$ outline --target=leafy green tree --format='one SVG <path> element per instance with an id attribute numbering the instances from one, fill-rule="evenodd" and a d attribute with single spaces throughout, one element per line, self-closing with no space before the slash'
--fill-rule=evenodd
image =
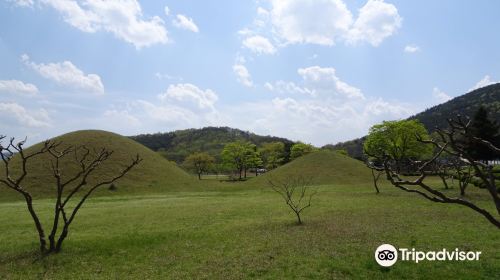
<path id="1" fill-rule="evenodd" d="M 285 144 L 285 161 L 289 161 L 290 146 L 295 143 L 285 138 L 266 136 L 260 136 L 250 132 L 226 127 L 207 127 L 199 129 L 193 129 L 179 130 L 166 133 L 144 134 L 131 137 L 133 139 L 155 151 L 159 151 L 163 149 L 162 155 L 169 159 L 181 164 L 185 159 L 189 155 L 196 152 L 206 152 L 220 161 L 219 157 L 225 144 L 237 141 L 248 141 L 260 147 L 263 143 L 276 142 L 281 142 Z"/>
<path id="2" fill-rule="evenodd" d="M 187 168 L 193 170 L 197 173 L 199 181 L 200 179 L 201 181 L 201 174 L 209 170 L 215 162 L 215 158 L 209 155 L 208 153 L 204 152 L 200 152 L 189 155 L 186 159 L 183 164 Z"/>
<path id="3" fill-rule="evenodd" d="M 244 166 L 244 176 L 246 179 L 247 175 L 247 170 L 251 168 L 255 168 L 256 175 L 257 177 L 257 168 L 261 167 L 263 163 L 260 154 L 257 150 L 257 146 L 251 143 L 247 142 L 245 143 L 244 144 L 245 151 Z"/>
<path id="4" fill-rule="evenodd" d="M 385 121 L 381 124 L 378 124 L 371 127 L 368 135 L 364 143 L 364 152 L 371 158 L 383 158 L 387 156 L 396 163 L 397 172 L 400 172 L 401 165 L 404 160 L 413 159 L 423 159 L 429 157 L 433 150 L 432 146 L 419 142 L 418 138 L 426 140 L 430 138 L 428 133 L 424 126 L 417 120 L 402 120 L 398 121 Z"/>
<path id="5" fill-rule="evenodd" d="M 474 158 L 478 160 L 490 160 L 498 158 L 499 156 L 492 153 L 490 149 L 485 145 L 475 140 L 474 141 L 474 137 L 482 139 L 490 142 L 495 145 L 500 145 L 499 125 L 494 121 L 490 120 L 488 112 L 483 106 L 480 106 L 476 112 L 470 124 L 469 129 L 470 135 L 469 139 L 466 139 L 466 147 L 471 153 Z"/>
<path id="6" fill-rule="evenodd" d="M 225 145 L 222 151 L 221 156 L 224 165 L 237 171 L 239 175 L 239 179 L 241 180 L 244 173 L 245 179 L 248 168 L 256 168 L 262 165 L 262 161 L 259 153 L 257 150 L 257 146 L 249 142 L 240 141 L 236 141 Z"/>
<path id="7" fill-rule="evenodd" d="M 216 159 L 216 163 L 211 166 L 210 171 L 216 174 L 216 179 L 217 179 L 221 178 L 219 176 L 223 174 L 225 174 L 230 171 L 230 170 L 227 165 L 226 165 L 222 162 L 217 162 L 217 160 Z"/>
<path id="8" fill-rule="evenodd" d="M 301 143 L 303 142 L 299 142 L 295 144 L 294 144 L 291 149 L 291 153 L 290 157 L 292 161 L 293 160 L 297 158 L 310 153 L 316 150 L 316 149 L 313 145 L 309 144 Z"/>
<path id="9" fill-rule="evenodd" d="M 500 214 L 500 196 L 498 195 L 497 174 L 493 167 L 473 158 L 470 150 L 463 146 L 462 139 L 474 138 L 470 134 L 470 122 L 466 121 L 459 116 L 455 120 L 451 119 L 448 120 L 450 130 L 445 130 L 437 128 L 437 132 L 440 140 L 430 139 L 423 139 L 419 141 L 435 148 L 432 156 L 422 161 L 414 161 L 417 177 L 406 177 L 398 172 L 394 172 L 393 160 L 382 153 L 383 157 L 378 159 L 383 162 L 383 169 L 387 179 L 392 185 L 404 191 L 418 194 L 430 201 L 444 204 L 448 203 L 461 205 L 473 210 L 482 215 L 490 222 L 500 229 L 500 221 L 493 213 L 472 201 L 464 197 L 456 198 L 436 189 L 434 184 L 429 184 L 424 180 L 430 176 L 429 167 L 438 161 L 439 157 L 444 153 L 457 158 L 459 162 L 458 168 L 461 170 L 468 169 L 466 177 L 472 176 L 470 172 L 473 170 L 475 178 L 467 178 L 471 183 L 476 184 L 474 179 L 479 180 L 481 185 L 488 190 L 486 191 L 491 197 L 496 208 L 497 213 Z M 475 140 L 488 146 L 492 153 L 500 154 L 500 148 L 485 140 L 478 138 Z"/>
<path id="10" fill-rule="evenodd" d="M 285 158 L 285 147 L 284 143 L 280 142 L 272 142 L 270 143 L 264 143 L 259 150 L 261 155 L 264 167 L 270 170 L 275 168 L 279 166 L 284 162 Z"/>
<path id="11" fill-rule="evenodd" d="M 421 159 L 429 157 L 433 150 L 432 146 L 419 142 L 417 138 L 426 139 L 431 138 L 424 126 L 417 120 L 402 120 L 400 121 L 385 121 L 381 124 L 378 124 L 371 127 L 368 135 L 364 143 L 364 152 L 368 157 L 367 166 L 371 169 L 375 191 L 378 195 L 379 189 L 377 183 L 383 172 L 382 159 L 387 156 L 396 163 L 396 169 L 399 174 L 402 161 L 409 159 Z"/>
<path id="12" fill-rule="evenodd" d="M 224 164 L 227 167 L 237 171 L 239 175 L 239 179 L 242 180 L 242 173 L 245 167 L 245 155 L 246 151 L 245 146 L 245 142 L 239 141 L 229 143 L 225 145 L 221 153 L 221 157 Z"/>

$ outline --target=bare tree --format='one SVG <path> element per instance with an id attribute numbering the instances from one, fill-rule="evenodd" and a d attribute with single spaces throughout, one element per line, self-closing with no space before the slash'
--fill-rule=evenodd
<path id="1" fill-rule="evenodd" d="M 465 165 L 474 169 L 474 176 L 478 177 L 484 184 L 494 203 L 498 214 L 500 214 L 500 199 L 495 181 L 500 178 L 495 177 L 491 166 L 474 158 L 466 147 L 464 139 L 474 141 L 490 148 L 492 153 L 500 154 L 500 149 L 488 141 L 476 137 L 471 134 L 469 130 L 470 121 L 462 119 L 460 116 L 455 120 L 448 120 L 450 127 L 448 130 L 437 129 L 437 133 L 440 139 L 434 139 L 426 140 L 416 136 L 420 142 L 432 145 L 438 150 L 431 159 L 421 162 L 418 169 L 419 175 L 417 179 L 413 180 L 403 179 L 396 171 L 395 165 L 389 156 L 385 155 L 383 159 L 385 172 L 390 183 L 400 189 L 409 192 L 416 193 L 433 202 L 457 204 L 465 206 L 475 211 L 484 216 L 487 220 L 498 228 L 500 228 L 500 221 L 487 210 L 464 198 L 456 198 L 450 197 L 427 184 L 423 181 L 433 172 L 429 172 L 430 165 L 434 163 L 442 154 L 448 154 L 456 157 Z"/>
<path id="2" fill-rule="evenodd" d="M 457 180 L 460 191 L 460 195 L 463 196 L 465 195 L 465 191 L 467 187 L 471 181 L 473 177 L 473 173 L 472 166 L 467 164 L 464 164 L 459 158 L 453 157 L 453 158 L 449 160 L 450 165 L 453 170 L 451 174 L 450 174 L 452 178 Z"/>
<path id="3" fill-rule="evenodd" d="M 383 173 L 384 173 L 384 171 L 383 167 L 376 166 L 376 164 L 372 161 L 367 160 L 366 165 L 371 171 L 372 176 L 375 190 L 378 195 L 380 193 L 378 185 L 378 181 Z"/>
<path id="4" fill-rule="evenodd" d="M 307 179 L 301 176 L 296 177 L 289 177 L 282 181 L 274 180 L 272 179 L 268 181 L 272 189 L 276 192 L 281 195 L 285 202 L 295 214 L 297 218 L 297 222 L 300 226 L 302 223 L 301 215 L 302 211 L 311 206 L 311 202 L 312 198 L 317 192 L 308 192 L 311 186 L 311 179 Z"/>
<path id="5" fill-rule="evenodd" d="M 110 185 L 127 174 L 134 167 L 143 160 L 137 155 L 115 175 L 108 178 L 89 183 L 90 177 L 114 152 L 103 148 L 97 151 L 91 151 L 85 146 L 75 147 L 71 146 L 63 148 L 62 143 L 48 140 L 43 143 L 41 148 L 29 154 L 25 153 L 23 146 L 26 140 L 15 143 L 15 139 L 11 138 L 6 147 L 1 142 L 6 136 L 0 136 L 0 156 L 4 164 L 4 178 L 0 178 L 0 183 L 13 190 L 23 195 L 29 212 L 35 224 L 40 244 L 40 250 L 43 255 L 60 252 L 62 245 L 68 234 L 70 226 L 79 210 L 92 193 L 101 186 Z M 48 155 L 48 159 L 55 182 L 56 190 L 56 198 L 52 228 L 48 236 L 48 246 L 44 229 L 33 206 L 33 197 L 24 184 L 25 179 L 28 174 L 28 164 L 32 159 L 43 155 Z M 74 156 L 74 163 L 78 165 L 76 174 L 63 176 L 63 165 L 68 163 L 61 160 L 70 156 Z M 20 161 L 20 174 L 15 176 L 10 162 L 13 158 Z M 73 199 L 78 202 L 72 209 L 68 209 L 68 203 Z M 62 229 L 58 236 L 58 230 L 61 225 Z M 76 194 L 82 194 L 78 199 Z"/>
<path id="6" fill-rule="evenodd" d="M 433 172 L 432 173 L 440 178 L 443 184 L 445 189 L 449 189 L 450 188 L 448 184 L 447 179 L 450 178 L 449 167 L 450 167 L 448 163 L 443 161 L 444 160 L 436 159 L 437 160 L 433 162 L 429 165 L 429 169 Z M 421 162 L 415 162 L 417 166 L 417 170 L 418 168 L 418 164 Z"/>

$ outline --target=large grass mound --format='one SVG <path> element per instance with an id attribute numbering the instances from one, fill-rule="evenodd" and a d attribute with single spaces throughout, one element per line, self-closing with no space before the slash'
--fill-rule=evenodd
<path id="1" fill-rule="evenodd" d="M 332 151 L 322 150 L 301 157 L 276 169 L 248 181 L 248 184 L 256 185 L 257 184 L 264 185 L 268 183 L 268 180 L 277 180 L 281 181 L 291 177 L 302 176 L 305 178 L 311 178 L 313 183 L 318 185 L 325 184 L 356 184 L 370 182 L 371 176 L 369 169 L 362 162 L 345 155 Z"/>
<path id="2" fill-rule="evenodd" d="M 92 152 L 105 148 L 114 152 L 88 179 L 88 186 L 94 182 L 104 180 L 117 175 L 129 163 L 135 155 L 139 154 L 143 161 L 122 178 L 116 182 L 116 193 L 145 192 L 159 190 L 183 190 L 189 188 L 193 185 L 194 179 L 188 174 L 156 153 L 142 145 L 126 137 L 106 131 L 90 130 L 85 130 L 68 133 L 57 137 L 52 140 L 62 143 L 58 151 L 68 146 L 80 146 L 84 145 Z M 28 175 L 23 186 L 29 189 L 31 193 L 44 195 L 55 193 L 55 179 L 52 174 L 50 155 L 45 154 L 30 159 L 27 166 Z M 64 178 L 68 178 L 80 170 L 72 154 L 64 158 L 60 164 Z M 15 175 L 20 173 L 20 161 L 16 155 L 12 160 L 12 170 Z M 44 145 L 40 143 L 26 149 L 24 154 L 28 155 L 40 149 Z M 0 191 L 1 196 L 13 191 L 1 186 Z M 0 168 L 3 172 L 3 164 Z M 107 190 L 107 186 L 103 188 Z"/>

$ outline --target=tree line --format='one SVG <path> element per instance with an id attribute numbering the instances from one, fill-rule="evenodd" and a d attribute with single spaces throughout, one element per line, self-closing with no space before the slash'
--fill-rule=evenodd
<path id="1" fill-rule="evenodd" d="M 265 172 L 276 168 L 288 162 L 286 158 L 286 152 L 285 143 L 281 142 L 275 142 L 263 143 L 260 147 L 248 141 L 236 141 L 225 144 L 220 154 L 219 160 L 215 157 L 206 152 L 195 152 L 186 157 L 182 165 L 185 168 L 196 173 L 201 181 L 203 173 L 213 173 L 217 174 L 226 173 L 235 174 L 235 179 L 242 180 L 246 178 L 250 170 L 254 171 L 256 176 L 261 172 Z M 289 158 L 292 160 L 317 150 L 313 145 L 299 142 L 291 146 Z"/>
<path id="2" fill-rule="evenodd" d="M 269 136 L 262 136 L 247 131 L 226 127 L 206 127 L 199 129 L 193 129 L 179 130 L 166 133 L 144 134 L 131 137 L 132 139 L 157 152 L 169 160 L 174 161 L 178 164 L 182 164 L 189 155 L 199 152 L 205 152 L 216 159 L 217 163 L 221 161 L 221 154 L 222 150 L 226 144 L 238 141 L 249 142 L 255 144 L 259 149 L 264 143 L 281 142 L 285 145 L 284 160 L 287 163 L 290 159 L 290 150 L 294 142 L 285 138 Z"/>

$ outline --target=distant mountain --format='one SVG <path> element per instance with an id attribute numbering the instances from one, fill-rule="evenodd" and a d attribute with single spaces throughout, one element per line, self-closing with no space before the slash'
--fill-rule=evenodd
<path id="1" fill-rule="evenodd" d="M 409 118 L 410 119 L 416 119 L 423 123 L 429 132 L 434 131 L 436 127 L 441 128 L 445 128 L 448 126 L 447 119 L 454 118 L 459 114 L 463 116 L 472 117 L 481 104 L 488 110 L 490 117 L 500 123 L 500 82 L 475 90 L 444 103 L 430 108 Z M 365 137 L 331 145 L 327 145 L 323 148 L 332 149 L 343 149 L 347 150 L 348 154 L 353 157 L 359 159 L 363 159 L 363 153 L 362 148 Z"/>
<path id="2" fill-rule="evenodd" d="M 249 141 L 258 146 L 258 147 L 267 142 L 282 142 L 285 144 L 286 156 L 286 161 L 288 161 L 290 149 L 294 142 L 288 139 L 284 138 L 269 136 L 261 136 L 247 131 L 226 127 L 207 127 L 199 129 L 193 129 L 179 130 L 171 132 L 150 134 L 145 134 L 129 137 L 132 139 L 155 151 L 159 152 L 164 155 L 167 159 L 180 163 L 190 154 L 196 152 L 206 152 L 219 159 L 222 150 L 225 144 L 239 140 L 244 141 Z"/>
<path id="3" fill-rule="evenodd" d="M 473 91 L 461 96 L 455 98 L 447 102 L 430 108 L 416 115 L 409 118 L 410 119 L 419 119 L 429 131 L 433 131 L 436 127 L 441 128 L 445 128 L 448 126 L 447 119 L 456 117 L 457 114 L 472 117 L 479 107 L 482 105 L 489 113 L 490 118 L 500 122 L 500 83 L 496 83 Z"/>

